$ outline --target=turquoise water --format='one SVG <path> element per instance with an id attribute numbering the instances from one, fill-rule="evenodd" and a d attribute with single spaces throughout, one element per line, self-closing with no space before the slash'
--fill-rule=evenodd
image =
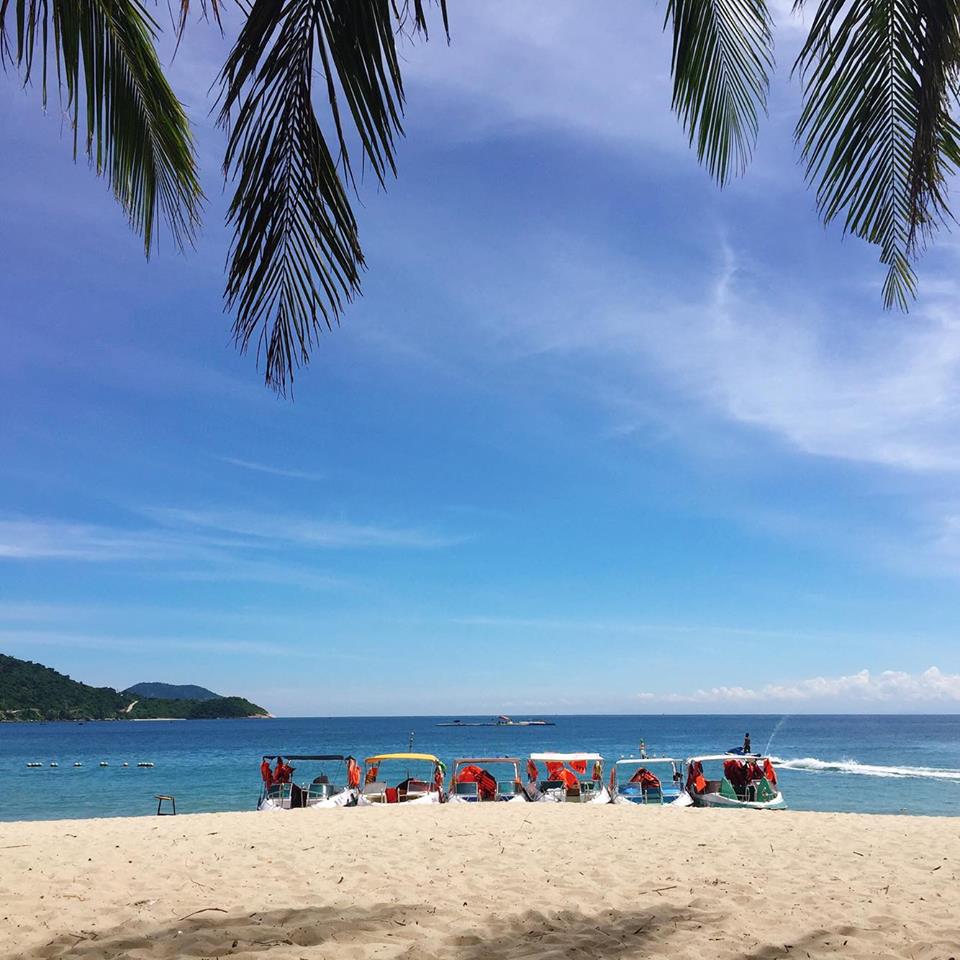
<path id="1" fill-rule="evenodd" d="M 258 795 L 260 755 L 279 753 L 352 753 L 360 758 L 376 752 L 406 750 L 412 731 L 415 750 L 437 754 L 449 763 L 456 757 L 481 754 L 525 756 L 538 750 L 597 751 L 609 760 L 635 754 L 641 737 L 651 753 L 684 757 L 739 746 L 745 731 L 751 732 L 754 749 L 767 748 L 777 757 L 782 791 L 792 809 L 960 815 L 960 716 L 668 716 L 561 716 L 547 728 L 437 727 L 438 718 L 304 718 L 271 720 L 0 724 L 0 820 L 154 814 L 156 793 L 175 794 L 180 813 L 253 809 Z M 153 769 L 137 769 L 140 760 L 155 762 Z M 43 768 L 27 769 L 30 761 L 43 762 Z"/>

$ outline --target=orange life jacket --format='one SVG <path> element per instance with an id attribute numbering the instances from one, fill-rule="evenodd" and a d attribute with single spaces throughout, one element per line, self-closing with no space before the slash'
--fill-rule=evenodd
<path id="1" fill-rule="evenodd" d="M 766 778 L 772 785 L 777 786 L 777 776 L 773 766 L 769 758 L 765 758 L 763 764 L 764 774 Z"/>
<path id="2" fill-rule="evenodd" d="M 355 789 L 359 787 L 361 774 L 359 765 L 353 757 L 349 757 L 347 761 L 347 773 L 348 787 Z"/>
<path id="3" fill-rule="evenodd" d="M 701 793 L 705 790 L 707 783 L 703 775 L 702 763 L 694 762 L 689 765 L 686 786 L 687 790 L 692 790 L 697 793 Z"/>
<path id="4" fill-rule="evenodd" d="M 377 778 L 379 770 L 379 764 L 371 766 L 366 772 L 365 781 L 366 784 L 373 783 Z"/>
<path id="5" fill-rule="evenodd" d="M 538 781 L 539 773 L 536 763 L 531 759 L 527 761 L 526 770 L 527 768 L 528 781 L 533 782 Z"/>
<path id="6" fill-rule="evenodd" d="M 570 762 L 570 768 L 576 773 L 582 776 L 586 774 L 587 760 L 574 760 Z"/>
<path id="7" fill-rule="evenodd" d="M 659 789 L 661 785 L 659 778 L 646 768 L 640 767 L 631 778 L 630 782 L 640 784 L 642 790 Z"/>
<path id="8" fill-rule="evenodd" d="M 272 786 L 273 778 L 272 770 L 268 761 L 264 760 L 261 765 L 260 771 L 262 779 L 266 787 Z"/>
<path id="9" fill-rule="evenodd" d="M 546 761 L 545 763 L 547 770 L 547 779 L 552 781 L 561 780 L 563 777 L 563 773 L 565 770 L 563 763 L 559 761 Z"/>
<path id="10" fill-rule="evenodd" d="M 579 788 L 579 780 L 575 773 L 565 768 L 561 767 L 559 774 L 559 776 L 555 778 L 562 780 L 567 789 L 574 789 Z"/>
<path id="11" fill-rule="evenodd" d="M 598 760 L 594 762 L 592 779 L 599 782 L 602 778 L 602 762 Z"/>

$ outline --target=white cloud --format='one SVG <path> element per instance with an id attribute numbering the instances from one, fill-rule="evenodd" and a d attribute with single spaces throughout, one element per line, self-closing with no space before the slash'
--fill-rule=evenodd
<path id="1" fill-rule="evenodd" d="M 862 290 L 859 277 L 839 277 L 815 291 L 777 264 L 758 264 L 733 246 L 702 235 L 704 257 L 692 271 L 686 261 L 656 275 L 616 252 L 565 235 L 523 239 L 529 280 L 522 278 L 508 308 L 485 302 L 477 313 L 486 335 L 496 337 L 500 354 L 509 364 L 523 358 L 566 363 L 572 373 L 561 381 L 606 406 L 615 419 L 615 431 L 626 434 L 635 426 L 648 435 L 662 405 L 667 431 L 678 437 L 701 435 L 692 421 L 724 421 L 768 435 L 793 450 L 814 456 L 884 466 L 915 473 L 960 472 L 960 316 L 955 312 L 960 286 L 950 281 L 924 282 L 925 299 L 907 316 L 881 311 L 876 290 Z M 503 268 L 497 256 L 476 248 L 470 256 L 494 274 Z M 472 288 L 467 293 L 475 302 L 485 294 Z"/>
<path id="2" fill-rule="evenodd" d="M 104 525 L 64 522 L 52 520 L 19 518 L 0 521 L 0 559 L 15 560 L 69 560 L 95 562 L 110 562 L 130 560 L 159 561 L 187 558 L 211 559 L 220 548 L 232 546 L 233 542 L 214 537 L 188 537 L 162 530 L 128 529 Z"/>
<path id="3" fill-rule="evenodd" d="M 317 481 L 324 479 L 323 474 L 314 472 L 289 469 L 231 457 L 218 457 L 221 462 L 248 470 L 273 475 L 290 478 Z"/>
<path id="4" fill-rule="evenodd" d="M 462 538 L 446 536 L 415 528 L 370 524 L 358 524 L 345 521 L 319 521 L 306 516 L 285 515 L 239 511 L 199 510 L 172 508 L 155 508 L 145 512 L 160 522 L 175 527 L 208 530 L 261 540 L 280 541 L 308 546 L 332 548 L 364 548 L 387 547 L 430 548 L 449 546 L 462 542 Z"/>
<path id="5" fill-rule="evenodd" d="M 0 560 L 67 560 L 105 563 L 132 560 L 145 562 L 233 560 L 247 549 L 264 550 L 264 541 L 330 549 L 363 548 L 436 548 L 462 542 L 462 538 L 449 537 L 414 528 L 333 521 L 317 521 L 301 516 L 245 513 L 241 511 L 207 511 L 172 508 L 152 508 L 142 511 L 160 525 L 140 529 L 98 524 L 71 523 L 41 518 L 0 519 Z M 257 565 L 253 562 L 218 574 L 214 566 L 203 575 L 215 578 L 256 579 Z M 265 564 L 265 572 L 270 573 L 273 568 Z"/>
<path id="6" fill-rule="evenodd" d="M 901 671 L 885 671 L 875 674 L 866 669 L 854 674 L 835 677 L 820 676 L 787 683 L 769 683 L 759 687 L 723 686 L 696 689 L 688 693 L 674 692 L 665 694 L 649 692 L 638 693 L 637 699 L 647 703 L 706 705 L 742 705 L 749 708 L 760 704 L 782 706 L 812 704 L 863 705 L 960 704 L 960 674 L 948 674 L 933 666 L 922 672 L 913 674 Z"/>
<path id="7" fill-rule="evenodd" d="M 555 128 L 592 137 L 641 142 L 687 152 L 686 140 L 671 109 L 670 40 L 662 31 L 661 12 L 628 3 L 606 5 L 601 14 L 569 0 L 553 0 L 548 6 L 534 0 L 489 0 L 482 4 L 455 3 L 451 7 L 451 45 L 447 47 L 436 32 L 428 45 L 417 43 L 405 49 L 404 77 L 410 92 L 410 115 L 414 123 L 424 95 L 447 97 L 457 105 L 458 126 L 444 125 L 444 136 L 474 137 L 530 125 Z"/>

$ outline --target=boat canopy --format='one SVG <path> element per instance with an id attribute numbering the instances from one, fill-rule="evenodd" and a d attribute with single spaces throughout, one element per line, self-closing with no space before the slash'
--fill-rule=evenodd
<path id="1" fill-rule="evenodd" d="M 602 761 L 603 757 L 597 753 L 533 753 L 529 755 L 531 760 L 544 762 L 551 761 L 566 763 L 573 761 Z"/>
<path id="2" fill-rule="evenodd" d="M 347 755 L 306 755 L 284 754 L 277 754 L 275 755 L 263 755 L 263 760 L 274 760 L 282 757 L 287 760 L 326 761 L 339 761 L 343 762 L 351 758 Z"/>
<path id="3" fill-rule="evenodd" d="M 667 763 L 675 765 L 683 762 L 679 759 L 664 757 L 647 757 L 645 758 L 624 758 L 617 760 L 615 765 L 648 765 L 660 763 L 661 764 Z"/>
<path id="4" fill-rule="evenodd" d="M 415 753 L 386 753 L 365 758 L 365 763 L 370 764 L 390 760 L 414 760 L 435 763 L 440 763 L 439 758 L 431 754 Z"/>
<path id="5" fill-rule="evenodd" d="M 476 764 L 507 763 L 517 765 L 521 762 L 520 758 L 514 757 L 469 757 L 465 758 L 459 758 L 455 760 L 455 766 L 459 766 L 465 764 Z"/>

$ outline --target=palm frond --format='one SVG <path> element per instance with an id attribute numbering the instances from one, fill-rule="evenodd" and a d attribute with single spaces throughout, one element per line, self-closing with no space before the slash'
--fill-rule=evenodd
<path id="1" fill-rule="evenodd" d="M 696 144 L 698 156 L 721 186 L 731 175 L 743 173 L 756 143 L 759 113 L 765 110 L 770 71 L 773 64 L 771 22 L 764 0 L 668 0 L 665 27 L 672 23 L 673 41 L 672 67 L 673 79 L 673 106 L 688 132 L 691 145 Z"/>
<path id="2" fill-rule="evenodd" d="M 881 260 L 888 268 L 883 292 L 885 305 L 907 309 L 909 298 L 915 295 L 916 279 L 912 263 L 933 231 L 948 215 L 945 178 L 960 165 L 960 129 L 949 114 L 951 99 L 956 97 L 960 41 L 960 13 L 954 0 L 822 0 L 796 64 L 804 81 L 805 103 L 796 130 L 809 180 L 817 182 L 818 207 L 825 223 L 842 216 L 844 230 L 881 247 Z"/>
<path id="3" fill-rule="evenodd" d="M 52 55 L 61 96 L 72 115 L 74 157 L 79 149 L 81 111 L 84 117 L 84 147 L 98 174 L 106 178 L 135 230 L 142 235 L 147 255 L 159 233 L 160 219 L 165 220 L 177 244 L 191 241 L 198 223 L 202 196 L 196 170 L 193 140 L 185 112 L 164 77 L 154 46 L 156 24 L 138 0 L 0 0 L 0 60 L 17 64 L 25 83 L 30 83 L 40 57 L 42 101 L 47 105 L 49 61 Z M 8 18 L 12 3 L 15 39 L 12 43 Z M 53 50 L 48 42 L 52 32 Z"/>
<path id="4" fill-rule="evenodd" d="M 307 363 L 321 331 L 339 320 L 344 305 L 359 293 L 363 255 L 347 188 L 356 185 L 347 141 L 355 140 L 381 185 L 395 169 L 395 138 L 402 133 L 403 87 L 395 37 L 412 20 L 412 31 L 426 35 L 427 23 L 422 0 L 397 8 L 387 0 L 256 0 L 222 72 L 220 123 L 229 133 L 224 172 L 237 183 L 227 218 L 234 229 L 225 294 L 228 308 L 236 308 L 234 335 L 243 350 L 258 336 L 258 354 L 264 353 L 266 382 L 282 394 L 292 382 L 296 367 Z M 331 111 L 333 148 L 329 145 L 314 107 L 314 96 L 324 96 Z M 446 0 L 438 0 L 446 27 Z M 318 66 L 321 89 L 316 91 Z"/>

